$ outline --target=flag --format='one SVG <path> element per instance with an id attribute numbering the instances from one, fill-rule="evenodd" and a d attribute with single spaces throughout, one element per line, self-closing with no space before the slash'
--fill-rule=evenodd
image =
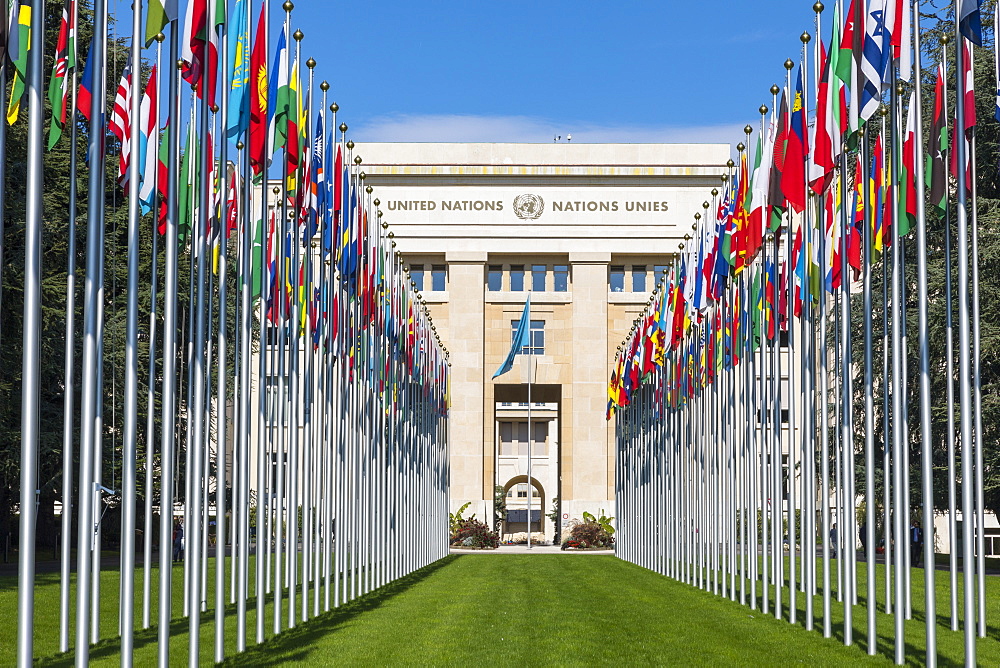
<path id="1" fill-rule="evenodd" d="M 148 0 L 148 5 L 145 32 L 145 41 L 146 47 L 150 46 L 154 40 L 157 34 L 163 32 L 164 28 L 172 21 L 176 20 L 178 16 L 177 9 L 177 0 Z"/>
<path id="2" fill-rule="evenodd" d="M 121 76 L 115 98 L 111 118 L 109 122 L 109 129 L 118 139 L 120 143 L 120 152 L 118 182 L 122 187 L 127 187 L 129 177 L 128 173 L 130 160 L 131 114 L 131 91 L 132 63 L 130 55 Z"/>
<path id="3" fill-rule="evenodd" d="M 94 54 L 94 41 L 93 37 L 88 52 L 87 59 L 82 76 L 77 98 L 77 110 L 88 122 L 91 117 L 91 109 L 92 103 L 91 86 L 93 78 Z"/>
<path id="4" fill-rule="evenodd" d="M 139 158 L 141 184 L 139 192 L 139 198 L 143 216 L 152 210 L 155 193 L 154 186 L 157 179 L 159 164 L 157 152 L 155 148 L 159 132 L 157 74 L 155 64 L 151 70 L 140 104 L 140 117 L 138 126 L 139 134 Z"/>
<path id="5" fill-rule="evenodd" d="M 958 17 L 959 15 L 959 31 L 966 38 L 978 46 L 982 46 L 982 30 L 981 23 L 980 0 L 959 0 Z"/>
<path id="6" fill-rule="evenodd" d="M 862 121 L 867 121 L 878 109 L 882 101 L 882 92 L 892 83 L 887 68 L 891 51 L 891 44 L 887 43 L 886 37 L 891 35 L 891 27 L 887 25 L 887 0 L 870 0 L 865 19 L 863 54 L 861 62 L 862 83 L 860 117 Z"/>
<path id="7" fill-rule="evenodd" d="M 781 175 L 781 191 L 794 211 L 798 213 L 803 211 L 806 205 L 805 182 L 805 161 L 808 154 L 807 137 L 807 126 L 803 102 L 803 89 L 801 65 L 800 65 L 796 81 L 796 88 L 791 113 Z"/>
<path id="8" fill-rule="evenodd" d="M 529 344 L 530 324 L 530 293 L 529 291 L 524 308 L 512 341 L 510 350 L 504 362 L 492 376 L 495 378 L 511 370 L 516 355 L 520 353 L 522 348 Z"/>
<path id="9" fill-rule="evenodd" d="M 948 130 L 945 110 L 943 65 L 938 64 L 933 113 L 929 135 L 926 162 L 926 181 L 929 185 L 929 199 L 931 206 L 938 208 L 943 215 L 947 208 L 947 170 L 944 155 L 948 148 Z"/>
<path id="10" fill-rule="evenodd" d="M 181 58 L 184 62 L 182 69 L 182 75 L 185 80 L 192 85 L 198 84 L 205 66 L 205 27 L 208 9 L 207 4 L 209 0 L 189 0 L 186 7 L 184 25 L 181 35 Z M 199 89 L 199 97 L 204 92 Z"/>
<path id="11" fill-rule="evenodd" d="M 852 0 L 845 21 L 845 26 L 842 35 L 835 74 L 846 90 L 847 130 L 853 134 L 860 128 L 859 112 L 861 104 L 861 63 L 864 40 L 864 0 Z"/>
<path id="12" fill-rule="evenodd" d="M 6 62 L 8 42 L 9 40 L 9 17 L 7 11 L 7 0 L 2 0 L 0 3 L 0 66 Z"/>
<path id="13" fill-rule="evenodd" d="M 289 111 L 288 103 L 289 99 L 289 83 L 288 52 L 285 32 L 283 30 L 279 35 L 277 47 L 275 54 L 273 71 L 269 81 L 268 99 L 274 101 L 274 108 L 269 115 L 269 136 L 268 145 L 271 156 L 281 146 L 285 144 Z"/>
<path id="14" fill-rule="evenodd" d="M 782 96 L 780 110 L 777 115 L 778 120 L 769 180 L 768 203 L 769 211 L 769 228 L 774 232 L 780 227 L 782 217 L 786 209 L 787 203 L 783 194 L 781 184 L 784 165 L 785 148 L 788 138 L 789 131 L 788 124 L 788 93 L 786 90 Z"/>
<path id="15" fill-rule="evenodd" d="M 899 200 L 897 204 L 898 236 L 903 237 L 909 232 L 911 225 L 916 223 L 916 189 L 915 185 L 916 165 L 915 106 L 912 92 L 907 115 L 906 128 L 903 136 L 901 173 L 899 177 Z"/>
<path id="16" fill-rule="evenodd" d="M 910 10 L 910 3 L 906 0 L 893 0 L 895 5 L 895 18 L 892 35 L 893 58 L 897 62 L 900 79 L 908 81 L 912 78 L 913 64 L 912 33 L 912 16 Z"/>
<path id="17" fill-rule="evenodd" d="M 247 107 L 247 92 L 250 85 L 250 39 L 247 21 L 246 0 L 237 0 L 234 9 L 234 19 L 229 23 L 227 35 L 228 46 L 227 63 L 231 73 L 226 124 L 226 136 L 239 139 L 249 126 L 250 111 Z"/>
<path id="18" fill-rule="evenodd" d="M 956 127 L 954 134 L 954 142 L 950 158 L 951 173 L 957 180 L 959 175 L 958 156 L 959 152 L 955 147 L 958 141 L 963 141 L 965 146 L 964 156 L 966 161 L 964 167 L 966 174 L 965 180 L 967 191 L 972 192 L 971 157 L 971 144 L 972 130 L 977 124 L 975 101 L 972 56 L 968 40 L 963 39 L 963 70 L 958 82 L 959 89 L 956 94 L 964 92 L 962 96 L 964 103 L 964 125 L 960 131 L 957 127 L 957 117 L 955 121 Z"/>
<path id="19" fill-rule="evenodd" d="M 8 124 L 13 125 L 18 120 L 21 103 L 26 87 L 27 70 L 31 36 L 31 5 L 23 5 L 18 8 L 18 22 L 15 30 L 11 29 L 9 53 L 14 69 L 14 78 L 11 87 L 11 93 L 6 115 Z"/>
<path id="20" fill-rule="evenodd" d="M 840 52 L 838 47 L 839 37 L 839 17 L 835 6 L 831 42 L 834 46 L 824 56 L 821 44 L 821 52 L 824 62 L 817 90 L 816 122 L 813 127 L 812 156 L 808 178 L 810 185 L 815 192 L 823 193 L 831 184 L 841 150 L 841 137 L 843 133 L 841 107 L 841 85 L 835 74 Z"/>
<path id="21" fill-rule="evenodd" d="M 266 5 L 261 8 L 258 25 L 250 60 L 250 87 L 249 156 L 254 173 L 259 174 L 266 167 L 268 159 L 267 146 L 269 120 L 268 97 L 268 81 L 266 63 L 266 16 L 264 10 Z"/>
<path id="22" fill-rule="evenodd" d="M 67 111 L 69 100 L 69 70 L 75 66 L 75 0 L 68 0 L 63 8 L 53 67 L 48 90 L 48 96 L 52 112 L 48 143 L 48 150 L 52 149 L 60 138 L 67 119 Z M 0 56 L 0 63 L 4 62 Z M 0 4 L 6 4 L 4 0 Z"/>

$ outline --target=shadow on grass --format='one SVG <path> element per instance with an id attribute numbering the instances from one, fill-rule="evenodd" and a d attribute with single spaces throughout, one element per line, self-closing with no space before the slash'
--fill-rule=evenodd
<path id="1" fill-rule="evenodd" d="M 462 557 L 458 555 L 450 555 L 344 605 L 305 622 L 241 653 L 228 658 L 222 665 L 233 666 L 264 666 L 283 665 L 287 663 L 305 661 L 310 653 L 316 651 L 316 643 L 318 639 L 335 631 L 357 616 L 378 608 L 414 586 L 435 572 Z"/>
<path id="2" fill-rule="evenodd" d="M 811 633 L 823 634 L 823 587 L 818 582 L 813 613 L 813 629 L 807 629 L 806 594 L 800 591 L 796 591 L 796 619 L 794 623 L 790 620 L 788 580 L 783 583 L 782 596 L 781 619 Z M 895 659 L 895 628 L 887 623 L 896 616 L 884 613 L 884 603 L 877 599 L 876 654 L 891 660 Z M 869 641 L 867 618 L 868 614 L 866 593 L 863 588 L 858 590 L 857 603 L 853 608 L 852 643 L 859 651 L 867 653 Z M 831 638 L 842 643 L 845 637 L 844 602 L 837 600 L 837 592 L 831 588 Z M 905 665 L 925 666 L 926 647 L 904 640 L 905 656 Z M 769 590 L 768 613 L 764 613 L 762 583 L 757 580 L 756 613 L 774 618 L 774 591 L 772 582 Z M 951 630 L 950 612 L 942 612 L 939 605 L 935 615 L 938 632 Z M 917 623 L 922 626 L 926 624 L 926 615 L 922 609 L 914 609 L 907 624 Z M 941 656 L 939 651 L 937 658 L 938 666 L 963 666 L 964 662 Z M 1000 637 L 1000 628 L 987 624 L 987 637 Z M 747 607 L 751 602 L 750 583 L 747 579 L 746 595 Z M 916 592 L 915 601 L 923 602 L 922 592 Z M 736 585 L 739 592 L 739 580 Z"/>

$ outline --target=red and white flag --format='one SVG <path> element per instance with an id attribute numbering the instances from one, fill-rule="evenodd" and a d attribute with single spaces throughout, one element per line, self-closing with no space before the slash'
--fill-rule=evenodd
<path id="1" fill-rule="evenodd" d="M 131 91 L 132 63 L 130 58 L 123 71 L 117 90 L 109 125 L 109 129 L 119 140 L 121 147 L 119 165 L 118 184 L 127 189 L 129 179 L 128 172 L 130 161 L 131 114 Z"/>

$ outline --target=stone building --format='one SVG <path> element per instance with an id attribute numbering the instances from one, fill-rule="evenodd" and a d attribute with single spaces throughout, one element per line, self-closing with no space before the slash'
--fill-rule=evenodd
<path id="1" fill-rule="evenodd" d="M 489 520 L 497 484 L 507 497 L 506 534 L 527 530 L 530 503 L 532 529 L 552 538 L 557 527 L 550 514 L 563 526 L 586 511 L 612 513 L 614 505 L 614 430 L 605 418 L 608 379 L 618 346 L 645 305 L 660 274 L 670 264 L 709 191 L 718 185 L 731 149 L 726 144 L 369 144 L 354 148 L 403 258 L 429 309 L 452 360 L 451 465 L 451 509 L 472 502 L 466 514 Z M 529 348 L 510 372 L 495 379 L 491 377 L 506 358 L 529 291 L 531 295 Z M 535 364 L 529 403 L 526 358 Z M 527 468 L 529 449 L 532 457 L 530 487 Z"/>

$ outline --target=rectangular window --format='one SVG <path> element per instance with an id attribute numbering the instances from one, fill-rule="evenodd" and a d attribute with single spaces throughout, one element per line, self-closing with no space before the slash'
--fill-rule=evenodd
<path id="1" fill-rule="evenodd" d="M 568 276 L 569 274 L 567 265 L 555 265 L 554 270 L 554 292 L 568 292 Z"/>
<path id="2" fill-rule="evenodd" d="M 416 286 L 417 291 L 424 291 L 424 269 L 423 265 L 410 265 L 410 276 Z"/>
<path id="3" fill-rule="evenodd" d="M 266 323 L 266 329 L 265 331 L 266 341 L 269 346 L 277 346 L 281 343 L 284 343 L 286 347 L 289 343 L 288 332 L 287 326 L 281 326 L 270 323 Z"/>
<path id="4" fill-rule="evenodd" d="M 642 265 L 632 265 L 632 292 L 647 292 L 646 282 L 647 274 L 646 267 Z"/>
<path id="5" fill-rule="evenodd" d="M 624 292 L 625 276 L 625 270 L 623 266 L 611 266 L 610 269 L 609 285 L 612 292 Z"/>
<path id="6" fill-rule="evenodd" d="M 490 265 L 488 269 L 487 278 L 487 287 L 489 291 L 502 291 L 502 282 L 503 274 L 502 265 Z"/>
<path id="7" fill-rule="evenodd" d="M 517 292 L 524 291 L 524 265 L 511 265 L 510 270 L 510 291 Z"/>
<path id="8" fill-rule="evenodd" d="M 546 289 L 546 283 L 547 267 L 544 265 L 532 265 L 532 291 L 539 292 L 544 292 Z"/>
<path id="9" fill-rule="evenodd" d="M 548 432 L 548 421 L 532 422 L 533 433 L 532 456 L 546 456 L 546 443 Z"/>
<path id="10" fill-rule="evenodd" d="M 664 277 L 664 272 L 668 269 L 667 265 L 654 265 L 653 270 L 654 268 L 653 284 L 655 285 L 662 281 Z"/>
<path id="11" fill-rule="evenodd" d="M 288 424 L 288 414 L 289 410 L 287 377 L 278 376 L 266 376 L 265 381 L 265 416 L 268 424 L 277 424 L 280 418 L 282 424 Z"/>
<path id="12" fill-rule="evenodd" d="M 446 267 L 443 265 L 433 265 L 431 271 L 431 283 L 432 281 L 431 290 L 434 291 L 442 291 L 446 290 Z"/>
<path id="13" fill-rule="evenodd" d="M 544 355 L 544 321 L 540 320 L 530 320 L 528 336 L 528 343 L 521 349 L 520 354 L 535 355 Z M 520 320 L 513 320 L 511 323 L 511 339 L 513 344 Z"/>

